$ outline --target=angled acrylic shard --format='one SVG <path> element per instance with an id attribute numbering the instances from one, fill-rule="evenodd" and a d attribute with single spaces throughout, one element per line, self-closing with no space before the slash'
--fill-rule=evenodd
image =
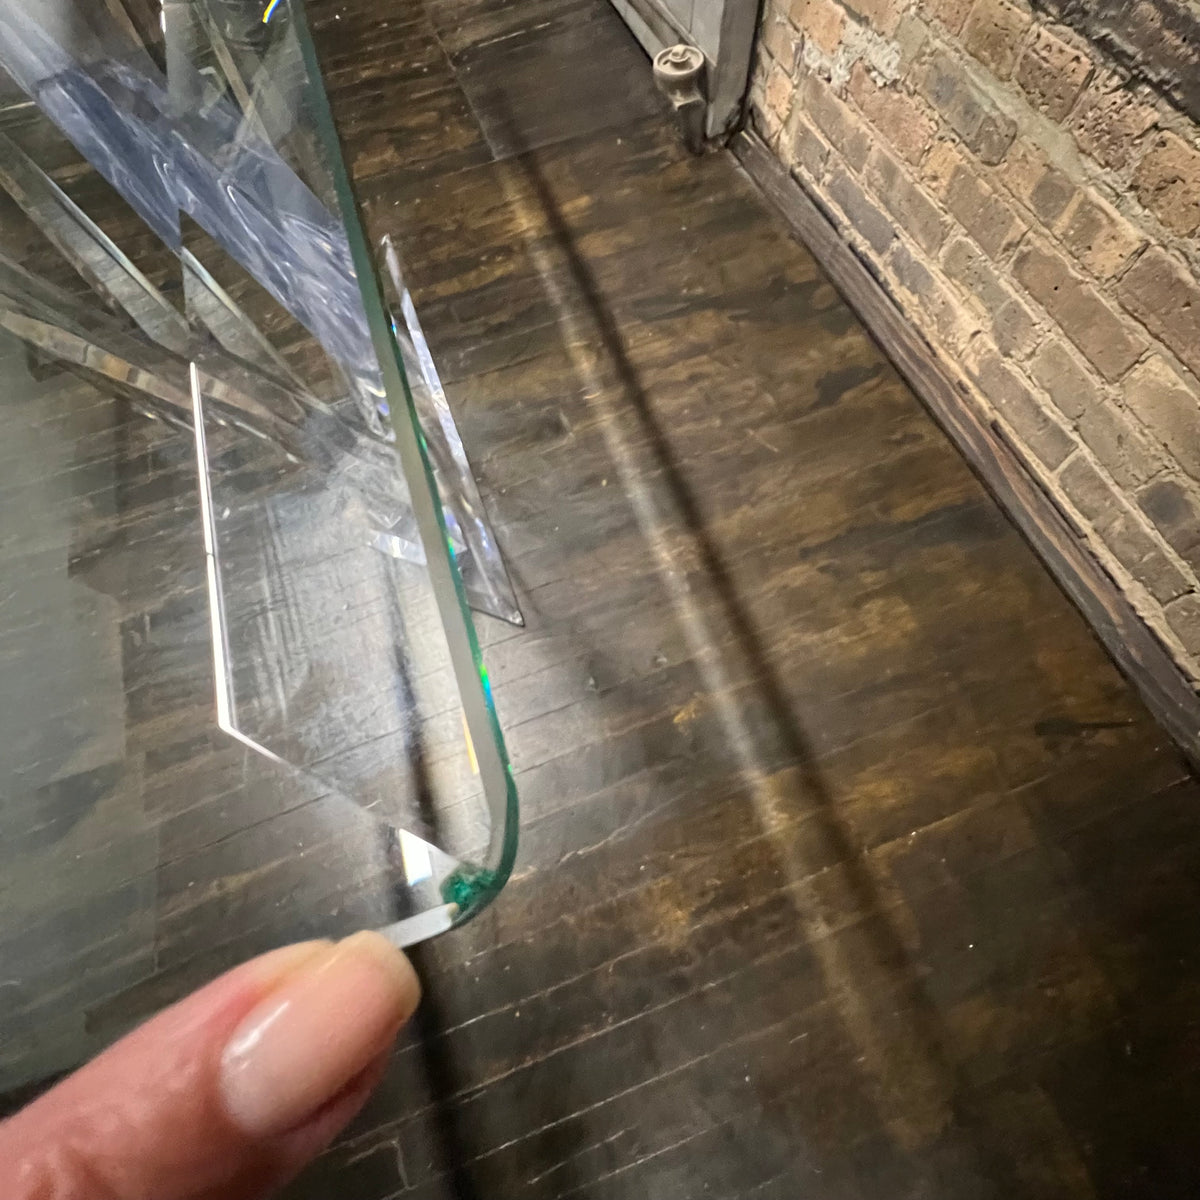
<path id="1" fill-rule="evenodd" d="M 168 76 L 108 11 L 81 5 L 69 37 L 17 0 L 0 0 L 0 63 L 113 191 L 87 192 L 90 217 L 13 139 L 0 139 L 0 184 L 104 304 L 92 305 L 0 258 L 0 327 L 72 371 L 195 433 L 220 728 L 267 757 L 310 773 L 385 837 L 395 893 L 391 937 L 408 941 L 476 912 L 504 885 L 515 855 L 516 792 L 466 603 L 519 624 L 521 617 L 392 245 L 383 246 L 390 296 L 385 298 L 358 219 L 299 2 L 278 0 L 266 14 L 243 0 L 167 0 L 162 11 Z M 105 231 L 128 224 L 127 204 L 169 252 L 164 283 L 158 258 L 136 264 Z"/>
<path id="2" fill-rule="evenodd" d="M 446 509 L 456 519 L 450 535 L 464 543 L 468 553 L 458 559 L 468 593 L 486 611 L 518 625 L 524 624 L 504 562 L 487 521 L 480 494 L 410 295 L 405 284 L 398 249 L 389 235 L 381 240 L 385 297 L 390 309 L 393 330 L 416 411 L 427 436 L 430 454 L 443 497 L 450 496 Z M 429 437 L 430 430 L 440 431 L 441 437 Z"/>
<path id="3" fill-rule="evenodd" d="M 279 59 L 294 64 L 299 54 L 290 33 L 274 46 L 275 64 L 260 65 L 247 83 L 233 66 L 237 54 L 218 38 L 219 59 L 241 83 L 234 91 L 251 109 L 249 120 L 222 94 L 214 92 L 184 55 L 170 58 L 189 95 L 208 98 L 197 107 L 177 112 L 166 85 L 141 49 L 121 61 L 97 55 L 84 66 L 66 54 L 14 0 L 0 0 L 0 63 L 168 246 L 185 257 L 178 216 L 181 210 L 306 327 L 340 368 L 356 401 L 357 426 L 368 437 L 388 437 L 386 400 L 343 224 L 265 138 L 284 135 L 290 101 L 277 80 L 289 78 Z M 12 145 L 0 148 L 1 179 L 76 268 L 161 343 L 186 353 L 175 312 L 91 221 L 71 225 L 79 213 L 68 198 Z M 470 603 L 480 611 L 520 625 L 521 613 L 436 374 L 429 381 L 417 368 L 410 378 Z M 244 329 L 233 331 L 230 309 L 209 289 L 203 264 L 189 272 L 185 258 L 184 282 L 191 314 L 212 330 L 226 348 L 239 333 L 238 352 L 263 367 L 262 346 L 250 346 Z M 412 559 L 422 555 L 411 519 L 384 509 L 376 536 L 377 548 Z M 430 361 L 417 325 L 416 336 L 399 336 L 406 367 Z M 397 334 L 411 330 L 401 291 Z M 305 156 L 309 178 L 325 175 L 312 152 Z M 104 45 L 120 38 L 108 28 Z"/>
<path id="4" fill-rule="evenodd" d="M 149 337 L 160 344 L 183 354 L 193 339 L 186 320 L 172 307 L 110 238 L 8 137 L 0 132 L 0 184 L 53 245 L 98 294 L 115 307 L 126 312 Z"/>

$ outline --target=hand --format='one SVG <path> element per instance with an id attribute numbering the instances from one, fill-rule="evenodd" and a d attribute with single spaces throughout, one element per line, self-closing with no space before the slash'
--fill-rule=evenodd
<path id="1" fill-rule="evenodd" d="M 257 1200 L 282 1185 L 323 1149 L 360 1108 L 382 1074 L 390 1045 L 419 1000 L 419 984 L 407 959 L 378 933 L 360 933 L 340 943 L 311 942 L 280 949 L 236 968 L 146 1023 L 0 1126 L 0 1198 L 16 1200 Z"/>

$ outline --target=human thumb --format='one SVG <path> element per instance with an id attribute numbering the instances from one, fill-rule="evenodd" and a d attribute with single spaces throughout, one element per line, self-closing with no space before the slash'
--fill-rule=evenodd
<path id="1" fill-rule="evenodd" d="M 309 942 L 272 952 L 231 971 L 143 1025 L 0 1126 L 0 1196 L 12 1200 L 254 1200 L 279 1187 L 324 1147 L 360 1107 L 380 1076 L 390 1043 L 419 1000 L 419 984 L 407 959 L 378 933 L 359 933 L 339 943 Z"/>

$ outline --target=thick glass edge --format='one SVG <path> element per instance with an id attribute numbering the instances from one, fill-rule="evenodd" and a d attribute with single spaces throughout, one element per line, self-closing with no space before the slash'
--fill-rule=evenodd
<path id="1" fill-rule="evenodd" d="M 443 898 L 458 909 L 451 926 L 458 927 L 486 908 L 505 886 L 515 863 L 518 841 L 519 801 L 487 674 L 469 610 L 462 578 L 449 546 L 449 538 L 433 472 L 383 296 L 376 260 L 370 251 L 359 208 L 343 155 L 307 18 L 305 0 L 284 0 L 298 39 L 307 74 L 317 132 L 326 151 L 375 352 L 378 357 L 400 460 L 410 484 L 423 476 L 427 488 L 410 487 L 415 519 L 424 544 L 432 585 L 445 630 L 469 734 L 492 817 L 488 865 L 470 873 L 455 872 L 443 884 Z M 431 553 L 434 546 L 444 547 L 443 553 Z"/>

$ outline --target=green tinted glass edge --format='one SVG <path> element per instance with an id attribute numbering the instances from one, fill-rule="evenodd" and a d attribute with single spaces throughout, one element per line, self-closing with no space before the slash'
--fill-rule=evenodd
<path id="1" fill-rule="evenodd" d="M 285 0 L 301 47 L 318 135 L 325 147 L 376 355 L 379 361 L 400 460 L 411 490 L 414 515 L 426 550 L 427 565 L 447 639 L 467 725 L 491 815 L 488 863 L 472 871 L 456 871 L 443 884 L 443 898 L 460 909 L 453 926 L 461 925 L 487 907 L 505 885 L 515 863 L 518 839 L 519 809 L 517 791 L 461 576 L 450 550 L 442 506 L 383 295 L 375 258 L 371 253 L 344 158 L 307 19 L 304 0 Z"/>

